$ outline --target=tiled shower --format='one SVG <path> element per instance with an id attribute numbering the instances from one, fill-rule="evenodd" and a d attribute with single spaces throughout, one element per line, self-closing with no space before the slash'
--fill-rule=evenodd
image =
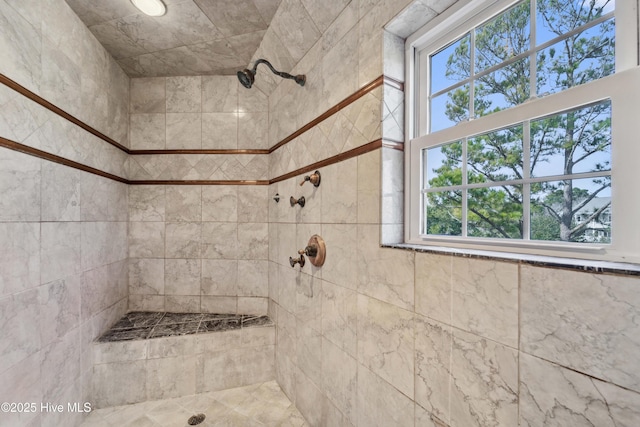
<path id="1" fill-rule="evenodd" d="M 186 425 L 198 398 L 238 414 L 234 425 L 279 425 L 265 414 L 279 409 L 291 425 L 328 426 L 640 426 L 640 299 L 638 275 L 630 271 L 591 271 L 486 257 L 469 257 L 392 247 L 403 240 L 403 39 L 382 29 L 392 18 L 396 29 L 420 9 L 435 17 L 453 4 L 455 0 L 332 0 L 322 7 L 306 0 L 282 0 L 251 61 L 267 56 L 281 69 L 308 76 L 304 88 L 262 73 L 249 91 L 232 75 L 202 75 L 190 68 L 175 77 L 129 77 L 63 0 L 32 1 L 0 0 L 0 353 L 0 402 L 15 403 L 16 412 L 0 412 L 0 426 L 76 426 L 98 419 L 84 411 L 43 412 L 40 403 L 90 402 L 96 414 L 123 405 L 151 411 L 156 400 L 180 415 L 174 425 Z M 315 233 L 322 236 L 328 248 L 324 266 L 291 267 L 289 262 Z M 241 408 L 276 394 L 277 404 L 260 406 L 253 419 Z M 111 329 L 137 335 L 124 341 L 98 340 Z M 317 169 L 322 175 L 321 185 L 300 182 Z M 141 312 L 155 312 L 148 326 L 135 322 Z M 288 199 L 305 196 L 305 207 L 291 206 Z M 37 404 L 36 411 L 17 410 L 19 402 Z M 212 415 L 201 425 L 216 425 Z"/>

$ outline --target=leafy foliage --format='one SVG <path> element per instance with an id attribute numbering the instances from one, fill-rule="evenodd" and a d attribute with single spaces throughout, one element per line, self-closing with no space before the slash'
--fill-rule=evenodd
<path id="1" fill-rule="evenodd" d="M 530 176 L 569 175 L 581 172 L 610 171 L 611 124 L 609 103 L 601 103 L 566 113 L 530 122 L 530 153 L 523 153 L 523 126 L 516 126 L 467 139 L 467 178 L 469 184 L 499 182 L 504 184 L 468 190 L 468 235 L 481 237 L 523 238 L 522 215 L 523 194 L 521 186 L 508 185 L 505 181 L 523 178 L 524 158 L 529 156 Z M 462 38 L 446 62 L 446 78 L 464 80 L 476 73 L 496 67 L 474 79 L 473 110 L 476 117 L 488 115 L 523 103 L 531 98 L 529 56 L 509 62 L 501 68 L 497 66 L 530 49 L 530 2 L 522 2 L 475 30 L 475 55 L 471 55 L 470 37 Z M 614 23 L 610 20 L 566 37 L 558 43 L 537 53 L 536 90 L 554 92 L 600 78 L 614 72 Z M 592 179 L 588 189 L 575 187 L 572 179 L 566 179 L 559 184 L 550 181 L 531 185 L 531 239 L 581 241 L 587 224 L 574 222 L 575 214 L 611 185 L 608 176 Z M 538 33 L 546 32 L 549 39 L 566 34 L 601 16 L 610 0 L 539 0 L 537 15 L 539 23 Z M 457 235 L 461 233 L 462 191 L 442 191 L 427 193 L 427 234 Z M 440 147 L 444 159 L 429 181 L 429 187 L 445 187 L 460 184 L 462 175 L 462 144 L 454 143 Z M 471 90 L 468 84 L 449 92 L 445 114 L 454 124 L 468 119 L 471 105 Z M 596 217 L 610 206 L 605 205 L 592 216 Z M 560 169 L 550 173 L 559 163 Z"/>

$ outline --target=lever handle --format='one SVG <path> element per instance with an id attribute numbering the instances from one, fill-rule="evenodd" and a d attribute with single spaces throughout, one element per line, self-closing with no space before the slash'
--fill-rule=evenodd
<path id="1" fill-rule="evenodd" d="M 321 176 L 319 171 L 315 171 L 313 174 L 305 176 L 303 180 L 300 184 L 301 187 L 305 182 L 309 181 L 310 182 L 315 186 L 313 187 L 319 187 L 321 180 Z"/>
<path id="2" fill-rule="evenodd" d="M 301 255 L 297 258 L 295 258 L 289 257 L 289 261 L 292 268 L 295 267 L 296 264 L 299 264 L 301 268 L 304 267 L 305 263 L 305 259 L 303 254 L 299 254 Z"/>
<path id="3" fill-rule="evenodd" d="M 298 199 L 295 199 L 292 195 L 290 198 L 290 203 L 291 207 L 293 207 L 297 204 L 301 206 L 302 207 L 304 207 L 306 202 L 305 197 L 303 196 Z"/>

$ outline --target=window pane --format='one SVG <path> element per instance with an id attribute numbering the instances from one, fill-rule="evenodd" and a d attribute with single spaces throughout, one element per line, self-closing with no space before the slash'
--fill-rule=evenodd
<path id="1" fill-rule="evenodd" d="M 468 204 L 468 235 L 472 237 L 482 237 L 516 239 L 522 239 L 522 219 L 523 215 L 522 202 L 522 186 L 504 186 L 475 189 L 469 189 Z"/>
<path id="2" fill-rule="evenodd" d="M 459 122 L 468 120 L 469 116 L 469 85 L 465 85 L 431 99 L 430 112 L 430 124 L 431 132 L 433 132 L 450 127 Z"/>
<path id="3" fill-rule="evenodd" d="M 528 0 L 504 12 L 476 29 L 475 73 L 499 64 L 512 57 L 527 51 L 530 45 L 530 6 Z"/>
<path id="4" fill-rule="evenodd" d="M 531 146 L 530 161 L 532 177 L 539 177 L 557 175 L 569 175 L 579 173 L 599 171 L 607 171 L 611 169 L 611 101 L 606 101 L 588 107 L 531 122 Z"/>
<path id="5" fill-rule="evenodd" d="M 462 232 L 462 195 L 461 191 L 447 191 L 445 192 L 433 192 L 425 194 L 425 228 L 426 234 L 435 235 L 440 235 L 461 236 Z"/>
<path id="6" fill-rule="evenodd" d="M 557 92 L 613 74 L 615 70 L 615 26 L 613 20 L 609 20 L 559 42 L 537 53 L 537 92 L 539 96 Z"/>
<path id="7" fill-rule="evenodd" d="M 598 243 L 611 243 L 611 201 L 610 178 L 605 176 L 599 178 L 544 182 L 531 184 L 531 240 L 537 240 Z"/>
<path id="8" fill-rule="evenodd" d="M 442 187 L 458 185 L 462 185 L 462 143 L 458 141 L 452 143 L 424 150 L 425 152 L 424 160 L 425 170 L 425 174 L 424 178 L 425 188 L 436 187 Z"/>
<path id="9" fill-rule="evenodd" d="M 542 44 L 552 39 L 567 33 L 615 9 L 615 0 L 599 0 L 595 1 L 587 0 L 565 0 L 561 1 L 553 0 L 537 0 L 537 7 L 536 32 L 536 45 Z"/>
<path id="10" fill-rule="evenodd" d="M 430 57 L 431 83 L 431 94 L 436 93 L 456 83 L 469 77 L 470 69 L 470 37 L 468 33 L 467 35 L 449 45 Z"/>
<path id="11" fill-rule="evenodd" d="M 529 58 L 524 58 L 480 78 L 475 82 L 474 107 L 476 116 L 483 116 L 521 104 L 529 99 L 530 95 L 529 68 Z"/>
<path id="12" fill-rule="evenodd" d="M 522 138 L 523 130 L 522 125 L 513 127 L 470 138 L 467 144 L 467 174 L 469 183 L 498 182 L 522 178 L 522 161 L 523 145 Z"/>

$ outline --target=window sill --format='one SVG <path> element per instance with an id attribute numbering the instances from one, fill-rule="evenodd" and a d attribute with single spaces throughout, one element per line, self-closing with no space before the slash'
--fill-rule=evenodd
<path id="1" fill-rule="evenodd" d="M 616 262 L 587 260 L 526 254 L 498 252 L 482 250 L 465 249 L 446 247 L 419 245 L 413 244 L 383 244 L 382 247 L 409 250 L 422 253 L 445 254 L 461 257 L 489 260 L 514 262 L 543 267 L 567 269 L 592 273 L 603 273 L 633 276 L 640 276 L 640 265 L 636 264 Z"/>

